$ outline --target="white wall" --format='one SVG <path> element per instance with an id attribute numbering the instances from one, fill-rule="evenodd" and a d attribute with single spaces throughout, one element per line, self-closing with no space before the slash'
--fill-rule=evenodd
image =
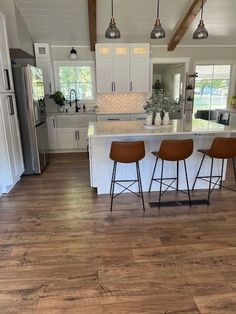
<path id="1" fill-rule="evenodd" d="M 6 20 L 7 30 L 8 34 L 9 48 L 14 48 L 21 49 L 28 53 L 32 55 L 34 55 L 33 48 L 33 40 L 21 14 L 18 9 L 15 5 L 14 0 L 0 0 L 0 11 L 6 16 Z"/>
<path id="2" fill-rule="evenodd" d="M 51 51 L 52 61 L 67 61 L 70 59 L 68 58 L 71 48 L 73 47 L 69 46 L 51 46 Z M 90 47 L 88 46 L 74 46 L 77 52 L 79 61 L 94 61 L 95 59 L 95 53 L 90 51 Z"/>

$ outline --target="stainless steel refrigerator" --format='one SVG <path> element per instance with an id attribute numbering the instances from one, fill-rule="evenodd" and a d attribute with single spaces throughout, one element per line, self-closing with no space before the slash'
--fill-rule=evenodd
<path id="1" fill-rule="evenodd" d="M 48 139 L 46 117 L 45 99 L 43 77 L 42 70 L 30 65 L 13 65 L 13 75 L 17 105 L 19 120 L 22 142 L 23 153 L 25 168 L 24 174 L 40 174 L 45 168 L 48 163 Z"/>

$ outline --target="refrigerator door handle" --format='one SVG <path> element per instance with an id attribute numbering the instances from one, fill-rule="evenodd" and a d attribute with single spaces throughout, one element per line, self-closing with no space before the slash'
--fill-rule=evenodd
<path id="1" fill-rule="evenodd" d="M 10 96 L 6 96 L 8 97 L 9 111 L 9 115 L 14 115 L 14 108 L 13 99 L 11 95 L 8 95 Z"/>
<path id="2" fill-rule="evenodd" d="M 7 85 L 6 90 L 11 90 L 11 86 L 10 82 L 9 71 L 8 69 L 4 69 L 4 71 L 6 79 Z"/>

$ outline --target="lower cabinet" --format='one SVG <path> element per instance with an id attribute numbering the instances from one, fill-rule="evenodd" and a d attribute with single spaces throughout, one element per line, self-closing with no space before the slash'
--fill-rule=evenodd
<path id="1" fill-rule="evenodd" d="M 58 146 L 57 149 L 62 150 L 67 150 L 86 149 L 87 147 L 87 128 L 70 128 L 72 129 L 66 128 L 58 128 L 56 129 L 57 135 L 57 142 Z"/>

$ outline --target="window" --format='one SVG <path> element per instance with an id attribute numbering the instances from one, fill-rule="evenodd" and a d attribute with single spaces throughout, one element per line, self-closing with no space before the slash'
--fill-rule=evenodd
<path id="1" fill-rule="evenodd" d="M 65 96 L 68 101 L 70 97 L 70 92 L 73 88 L 75 90 L 77 95 L 77 99 L 88 101 L 94 100 L 94 62 L 67 62 L 62 63 L 56 62 L 55 65 L 55 76 L 57 89 L 61 91 Z"/>
<path id="2" fill-rule="evenodd" d="M 226 109 L 229 91 L 230 81 L 231 65 L 196 65 L 196 71 L 198 75 L 195 82 L 194 99 L 194 111 L 203 110 Z"/>

